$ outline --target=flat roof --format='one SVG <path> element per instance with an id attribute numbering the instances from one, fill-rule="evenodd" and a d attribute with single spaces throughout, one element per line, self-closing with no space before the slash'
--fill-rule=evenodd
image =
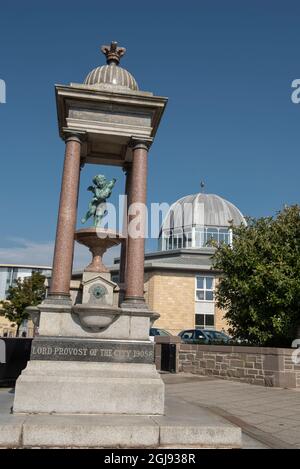
<path id="1" fill-rule="evenodd" d="M 32 264 L 10 264 L 0 263 L 0 267 L 5 267 L 22 268 L 26 268 L 30 269 L 35 268 L 48 270 L 52 270 L 52 265 L 51 267 L 49 266 L 40 265 Z"/>

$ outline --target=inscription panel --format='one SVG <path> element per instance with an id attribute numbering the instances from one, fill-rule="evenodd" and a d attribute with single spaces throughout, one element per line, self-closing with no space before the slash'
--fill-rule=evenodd
<path id="1" fill-rule="evenodd" d="M 37 338 L 32 341 L 31 356 L 31 360 L 44 360 L 67 361 L 113 362 L 118 363 L 145 363 L 149 364 L 154 362 L 154 344 L 110 341 L 98 341 L 67 339 L 45 339 Z"/>
<path id="2" fill-rule="evenodd" d="M 69 115 L 71 119 L 97 122 L 106 123 L 114 123 L 121 124 L 142 126 L 149 127 L 151 126 L 151 117 L 147 114 L 128 112 L 123 112 L 116 110 L 99 111 L 95 112 L 88 110 L 81 110 L 71 109 Z"/>

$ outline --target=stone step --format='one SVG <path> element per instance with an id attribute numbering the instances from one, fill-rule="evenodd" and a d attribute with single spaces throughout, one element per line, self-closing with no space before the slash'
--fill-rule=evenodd
<path id="1" fill-rule="evenodd" d="M 183 402 L 175 397 L 170 397 L 166 403 L 166 411 L 164 416 L 98 415 L 50 415 L 46 414 L 0 415 L 0 447 L 15 447 L 84 448 L 191 448 L 241 448 L 241 429 L 203 408 Z"/>

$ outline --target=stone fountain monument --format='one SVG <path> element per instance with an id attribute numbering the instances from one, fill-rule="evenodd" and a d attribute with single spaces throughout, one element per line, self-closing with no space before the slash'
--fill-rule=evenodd
<path id="1" fill-rule="evenodd" d="M 123 167 L 126 173 L 126 192 L 128 203 L 146 204 L 146 191 L 148 151 L 156 133 L 167 99 L 139 90 L 136 81 L 130 73 L 118 65 L 126 50 L 113 42 L 108 46 L 103 46 L 102 51 L 106 56 L 107 64 L 96 68 L 87 75 L 84 84 L 56 85 L 56 93 L 60 136 L 66 141 L 66 147 L 59 208 L 52 276 L 49 294 L 39 308 L 39 336 L 33 340 L 30 362 L 17 381 L 14 408 L 14 413 L 122 414 L 145 415 L 164 414 L 164 385 L 154 366 L 154 345 L 149 339 L 149 327 L 159 315 L 149 310 L 144 298 L 144 242 L 143 225 L 140 237 L 132 237 L 102 229 L 101 221 L 105 213 L 105 201 L 110 195 L 116 180 L 108 181 L 102 174 L 93 177 L 93 185 L 87 189 L 93 194 L 88 211 L 82 222 L 86 222 L 90 218 L 94 219 L 94 227 L 76 230 L 77 204 L 80 171 L 84 164 L 114 165 Z M 92 252 L 92 262 L 84 269 L 81 285 L 81 297 L 73 304 L 70 297 L 70 290 L 74 245 L 74 240 L 86 246 Z M 102 256 L 107 249 L 121 242 L 121 289 L 112 281 L 108 269 L 103 265 Z M 126 213 L 125 226 L 130 222 Z"/>
<path id="2" fill-rule="evenodd" d="M 166 98 L 155 96 L 150 92 L 140 91 L 134 77 L 118 64 L 125 51 L 113 42 L 108 46 L 103 46 L 102 51 L 107 59 L 107 65 L 97 67 L 88 74 L 83 84 L 56 85 L 56 91 L 59 131 L 66 144 L 57 226 L 52 277 L 48 296 L 32 313 L 40 332 L 32 342 L 31 359 L 16 382 L 13 415 L 5 419 L 4 430 L 0 420 L 0 446 L 29 447 L 173 447 L 211 446 L 216 447 L 240 447 L 241 431 L 228 423 L 220 422 L 199 408 L 169 397 L 164 416 L 164 385 L 154 365 L 154 345 L 149 339 L 149 328 L 159 315 L 149 309 L 144 299 L 144 243 L 145 213 L 125 212 L 124 224 L 125 228 L 139 216 L 140 236 L 131 236 L 129 229 L 121 234 L 101 228 L 101 221 L 105 213 L 105 204 L 116 181 L 107 181 L 103 174 L 93 177 L 93 185 L 88 188 L 93 195 L 83 222 L 93 218 L 93 226 L 76 230 L 77 206 L 80 172 L 85 164 L 122 166 L 126 175 L 125 190 L 128 208 L 135 204 L 144 207 L 146 203 L 146 192 L 148 151 L 154 138 L 167 102 Z M 84 270 L 78 295 L 71 300 L 70 288 L 75 240 L 89 248 L 93 260 Z M 106 249 L 121 243 L 120 278 L 119 286 L 113 282 L 107 268 L 103 265 L 102 257 Z"/>

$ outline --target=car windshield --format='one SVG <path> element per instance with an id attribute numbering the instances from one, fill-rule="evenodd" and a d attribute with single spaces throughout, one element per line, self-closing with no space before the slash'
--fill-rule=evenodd
<path id="1" fill-rule="evenodd" d="M 158 329 L 158 335 L 167 336 L 171 335 L 170 334 L 169 332 L 163 329 Z"/>
<path id="2" fill-rule="evenodd" d="M 193 331 L 184 331 L 181 335 L 182 338 L 185 339 L 192 339 L 193 335 Z"/>
<path id="3" fill-rule="evenodd" d="M 158 336 L 156 335 L 163 336 L 169 336 L 170 334 L 169 335 L 168 331 L 162 329 L 152 328 L 150 330 L 150 335 L 153 336 Z"/>
<path id="4" fill-rule="evenodd" d="M 205 332 L 209 337 L 210 339 L 217 340 L 223 340 L 228 338 L 227 335 L 221 332 L 215 331 L 205 331 Z"/>

